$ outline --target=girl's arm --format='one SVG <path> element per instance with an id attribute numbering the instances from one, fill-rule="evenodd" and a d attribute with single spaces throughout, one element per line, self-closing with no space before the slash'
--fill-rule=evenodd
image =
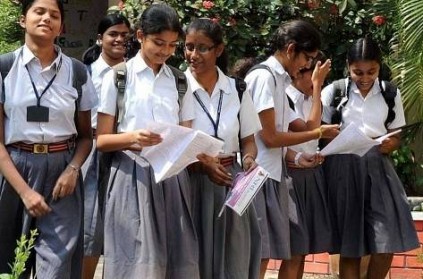
<path id="1" fill-rule="evenodd" d="M 257 148 L 255 142 L 254 135 L 250 135 L 241 139 L 242 145 L 242 155 L 243 153 L 242 162 L 242 166 L 244 170 L 248 172 L 254 169 L 257 165 L 256 161 L 255 163 L 255 159 L 257 156 Z"/>

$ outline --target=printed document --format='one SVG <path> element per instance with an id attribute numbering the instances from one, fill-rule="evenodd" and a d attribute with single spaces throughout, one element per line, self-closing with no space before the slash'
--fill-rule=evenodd
<path id="1" fill-rule="evenodd" d="M 401 132 L 401 130 L 397 130 L 375 139 L 373 139 L 364 134 L 355 124 L 351 123 L 343 130 L 324 148 L 320 152 L 321 155 L 326 156 L 336 154 L 356 154 L 362 156 L 368 152 L 373 146 L 381 144 L 383 140 L 397 133 Z"/>
<path id="2" fill-rule="evenodd" d="M 192 163 L 198 161 L 196 156 L 203 153 L 213 157 L 218 155 L 222 150 L 224 142 L 208 135 L 201 131 L 195 130 L 177 125 L 153 122 L 147 126 L 147 130 L 161 135 L 163 140 L 161 143 L 154 146 L 143 148 L 141 155 L 149 161 L 153 168 L 156 182 L 158 182 L 177 174 Z"/>
<path id="3" fill-rule="evenodd" d="M 226 200 L 225 205 L 231 208 L 240 216 L 242 216 L 266 180 L 268 178 L 269 174 L 266 170 L 259 166 L 258 166 L 248 174 L 244 172 L 238 173 L 236 178 L 234 181 L 234 185 Z"/>

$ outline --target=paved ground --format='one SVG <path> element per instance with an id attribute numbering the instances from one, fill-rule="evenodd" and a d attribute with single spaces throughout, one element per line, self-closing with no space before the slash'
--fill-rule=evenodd
<path id="1" fill-rule="evenodd" d="M 330 275 L 319 275 L 305 274 L 303 277 L 303 279 L 335 279 L 338 278 Z M 103 260 L 101 258 L 98 266 L 97 267 L 96 273 L 94 279 L 102 279 Z M 277 279 L 277 272 L 270 271 L 266 273 L 265 279 Z"/>

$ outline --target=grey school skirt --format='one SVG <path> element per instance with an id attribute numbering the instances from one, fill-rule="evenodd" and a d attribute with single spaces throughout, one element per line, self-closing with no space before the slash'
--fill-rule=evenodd
<path id="1" fill-rule="evenodd" d="M 329 156 L 325 159 L 324 168 L 329 194 L 329 206 L 331 215 L 334 237 L 334 253 L 339 253 L 344 257 L 360 257 L 367 254 L 384 253 L 394 253 L 407 251 L 419 247 L 416 231 L 412 219 L 406 196 L 401 182 L 398 177 L 388 156 L 382 154 L 378 151 L 378 147 L 374 147 L 362 157 L 355 155 L 345 154 Z"/>
<path id="2" fill-rule="evenodd" d="M 40 218 L 32 218 L 27 212 L 22 201 L 11 185 L 0 174 L 0 273 L 9 272 L 8 263 L 12 263 L 14 259 L 14 249 L 16 245 L 16 240 L 20 238 L 21 234 L 28 234 L 30 229 L 36 228 L 39 234 L 35 243 L 35 267 L 38 278 L 61 279 L 80 279 L 82 270 L 83 244 L 83 199 L 82 179 L 80 175 L 73 194 L 55 201 L 52 200 L 52 192 L 57 180 L 72 159 L 73 151 L 65 151 L 46 154 L 35 154 L 8 147 L 9 154 L 17 169 L 23 178 L 32 188 L 43 196 L 53 211 Z M 30 258 L 28 272 L 34 264 Z"/>
<path id="3" fill-rule="evenodd" d="M 99 183 L 99 159 L 102 153 L 96 149 L 96 142 L 94 139 L 92 150 L 81 169 L 83 175 L 84 187 L 84 256 L 95 256 L 97 257 L 101 255 L 103 250 L 104 236 L 104 205 L 103 207 L 104 196 L 107 185 L 106 183 Z"/>
<path id="4" fill-rule="evenodd" d="M 123 278 L 127 279 L 146 278 L 170 278 L 174 279 L 199 278 L 198 263 L 198 244 L 190 211 L 191 205 L 189 190 L 189 178 L 185 171 L 158 184 L 154 182 L 153 170 L 146 160 L 130 151 L 123 151 L 114 153 L 108 187 L 105 208 L 105 243 L 104 247 L 105 261 L 105 278 Z"/>
<path id="5" fill-rule="evenodd" d="M 291 255 L 290 250 L 289 215 L 288 196 L 288 188 L 284 179 L 281 182 L 268 178 L 258 193 L 253 201 L 256 210 L 259 223 L 262 240 L 262 259 L 290 259 Z"/>
<path id="6" fill-rule="evenodd" d="M 258 278 L 260 272 L 261 250 L 261 240 L 257 217 L 252 203 L 241 217 L 227 206 L 219 219 L 218 215 L 223 205 L 230 188 L 217 185 L 210 180 L 207 175 L 199 173 L 191 173 L 191 178 L 193 201 L 193 211 L 197 234 L 199 238 L 200 256 L 200 273 L 202 279 L 228 278 L 235 279 Z M 239 165 L 237 164 L 231 167 L 227 167 L 234 178 L 237 172 L 242 171 Z"/>
<path id="7" fill-rule="evenodd" d="M 290 233 L 291 255 L 303 255 L 327 252 L 332 250 L 332 242 L 331 223 L 327 202 L 327 187 L 324 178 L 322 167 L 319 167 L 306 169 L 294 168 L 288 168 L 288 174 L 292 177 L 293 183 L 293 187 L 289 192 L 290 200 L 295 206 L 295 210 L 290 212 Z"/>

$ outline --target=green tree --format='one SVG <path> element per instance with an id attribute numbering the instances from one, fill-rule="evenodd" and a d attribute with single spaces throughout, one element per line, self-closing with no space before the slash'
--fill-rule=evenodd
<path id="1" fill-rule="evenodd" d="M 19 2 L 10 0 L 1 0 L 0 3 L 0 54 L 5 53 L 11 51 L 15 49 L 21 45 L 22 32 L 20 26 L 18 25 L 18 21 L 20 13 L 19 8 Z"/>

